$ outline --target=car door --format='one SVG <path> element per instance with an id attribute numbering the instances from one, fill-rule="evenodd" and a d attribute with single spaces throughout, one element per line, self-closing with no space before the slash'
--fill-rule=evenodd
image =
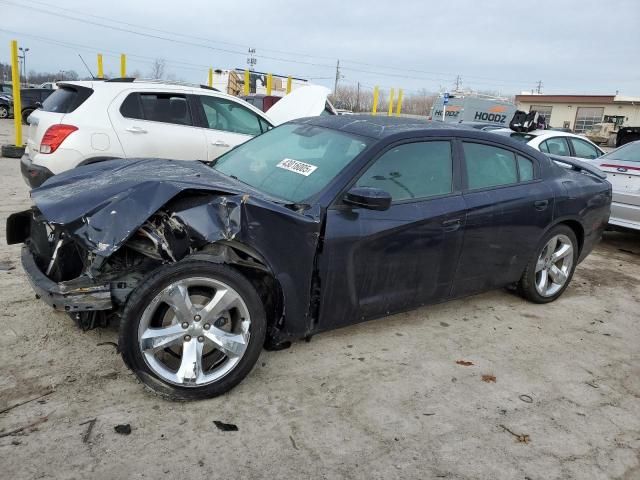
<path id="1" fill-rule="evenodd" d="M 194 116 L 186 92 L 154 91 L 127 91 L 120 94 L 108 108 L 109 117 L 127 158 L 158 158 L 184 160 L 207 160 L 207 155 L 204 132 L 194 126 Z"/>
<path id="2" fill-rule="evenodd" d="M 568 137 L 568 140 L 571 146 L 573 155 L 571 155 L 578 158 L 589 159 L 595 159 L 601 156 L 604 153 L 594 145 L 582 139 L 573 137 Z"/>
<path id="3" fill-rule="evenodd" d="M 458 188 L 457 169 L 451 138 L 393 145 L 375 158 L 354 182 L 352 186 L 378 188 L 390 194 L 393 200 L 389 209 L 381 211 L 348 205 L 339 199 L 327 211 L 322 250 L 319 260 L 321 284 L 320 321 L 319 329 L 332 328 L 445 298 L 449 293 L 461 245 L 464 222 L 464 202 Z"/>
<path id="4" fill-rule="evenodd" d="M 207 149 L 207 159 L 212 161 L 232 148 L 266 131 L 271 125 L 262 117 L 241 103 L 229 98 L 210 95 L 198 95 L 196 97 L 203 119 L 204 133 L 206 137 Z"/>
<path id="5" fill-rule="evenodd" d="M 541 236 L 551 222 L 554 198 L 551 188 L 540 178 L 540 167 L 535 157 L 529 157 L 503 146 L 476 140 L 462 140 L 463 162 L 462 172 L 464 189 L 463 197 L 467 207 L 464 240 L 452 293 L 455 298 L 501 286 L 518 280 L 530 256 L 534 251 Z"/>

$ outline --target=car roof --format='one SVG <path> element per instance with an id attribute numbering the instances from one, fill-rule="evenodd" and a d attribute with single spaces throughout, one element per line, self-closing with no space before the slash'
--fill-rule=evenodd
<path id="1" fill-rule="evenodd" d="M 329 128 L 347 133 L 380 139 L 393 135 L 409 132 L 415 133 L 424 132 L 447 132 L 458 131 L 471 132 L 470 128 L 452 124 L 429 120 L 381 115 L 377 116 L 369 115 L 330 115 L 326 116 L 311 117 L 297 120 L 293 122 Z"/>

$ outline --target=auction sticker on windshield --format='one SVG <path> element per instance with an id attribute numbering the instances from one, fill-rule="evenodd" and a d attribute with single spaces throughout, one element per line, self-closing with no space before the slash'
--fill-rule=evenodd
<path id="1" fill-rule="evenodd" d="M 279 162 L 276 166 L 283 169 L 306 176 L 308 176 L 315 171 L 319 167 L 296 160 L 286 158 Z"/>

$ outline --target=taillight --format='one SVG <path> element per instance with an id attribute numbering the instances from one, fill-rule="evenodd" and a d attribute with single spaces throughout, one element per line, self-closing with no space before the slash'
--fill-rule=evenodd
<path id="1" fill-rule="evenodd" d="M 45 154 L 54 153 L 64 140 L 72 133 L 79 129 L 76 126 L 63 124 L 57 124 L 48 128 L 45 133 L 41 142 L 39 152 Z"/>

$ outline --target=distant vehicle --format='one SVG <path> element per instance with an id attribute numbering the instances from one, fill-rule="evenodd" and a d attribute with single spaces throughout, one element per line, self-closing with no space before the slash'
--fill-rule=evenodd
<path id="1" fill-rule="evenodd" d="M 22 266 L 38 298 L 54 309 L 69 313 L 84 328 L 104 327 L 111 320 L 119 322 L 118 349 L 126 364 L 143 384 L 165 398 L 193 401 L 226 393 L 250 373 L 265 344 L 272 349 L 286 348 L 293 340 L 413 308 L 513 285 L 526 300 L 543 305 L 558 299 L 569 286 L 576 267 L 593 250 L 608 222 L 612 190 L 603 173 L 585 162 L 573 161 L 572 170 L 562 168 L 543 154 L 504 137 L 451 124 L 385 116 L 328 116 L 295 120 L 246 142 L 210 164 L 151 159 L 109 161 L 65 172 L 31 192 L 32 208 L 8 216 L 6 227 L 7 244 L 22 244 Z M 555 308 L 540 313 L 553 317 Z"/>
<path id="2" fill-rule="evenodd" d="M 636 141 L 627 144 L 594 160 L 588 161 L 607 173 L 607 180 L 613 185 L 613 201 L 609 224 L 632 229 L 640 230 L 640 141 Z"/>
<path id="3" fill-rule="evenodd" d="M 11 96 L 0 92 L 0 119 L 8 118 L 12 115 L 13 105 L 13 101 Z"/>
<path id="4" fill-rule="evenodd" d="M 640 126 L 627 126 L 619 128 L 617 133 L 615 146 L 619 147 L 628 143 L 640 140 Z"/>
<path id="5" fill-rule="evenodd" d="M 105 81 L 87 81 L 59 82 L 56 90 L 39 90 L 50 93 L 41 108 L 31 113 L 25 152 L 21 162 L 21 168 L 24 179 L 31 187 L 38 187 L 49 177 L 78 166 L 116 158 L 156 158 L 210 161 L 249 139 L 291 119 L 317 115 L 325 111 L 329 89 L 319 86 L 306 86 L 296 89 L 271 108 L 268 115 L 239 98 L 212 89 L 189 85 L 120 79 Z"/>
<path id="6" fill-rule="evenodd" d="M 276 103 L 284 97 L 274 96 L 269 96 L 262 94 L 253 94 L 245 96 L 240 96 L 240 98 L 264 112 L 266 112 Z"/>
<path id="7" fill-rule="evenodd" d="M 339 115 L 352 115 L 353 113 L 353 111 L 346 109 L 336 109 L 336 113 Z"/>
<path id="8" fill-rule="evenodd" d="M 460 125 L 466 127 L 484 131 L 491 131 L 500 129 L 505 127 L 501 124 L 494 124 L 481 122 L 459 121 Z"/>
<path id="9" fill-rule="evenodd" d="M 10 84 L 0 84 L 0 93 L 8 94 L 12 95 L 13 90 L 12 89 L 12 85 Z"/>
<path id="10" fill-rule="evenodd" d="M 516 110 L 516 106 L 509 102 L 499 99 L 479 97 L 472 95 L 463 95 L 453 94 L 449 96 L 443 121 L 447 123 L 474 122 L 499 125 L 507 128 Z M 436 120 L 443 120 L 443 116 L 444 98 L 442 96 L 437 98 L 431 110 L 431 119 Z"/>
<path id="11" fill-rule="evenodd" d="M 516 132 L 508 128 L 490 131 L 494 134 L 509 137 L 514 140 L 524 143 L 542 152 L 559 156 L 572 157 L 583 159 L 594 159 L 602 156 L 605 152 L 592 142 L 584 137 L 571 133 L 554 130 L 534 130 L 530 132 Z"/>
<path id="12" fill-rule="evenodd" d="M 57 82 L 45 82 L 41 84 L 36 88 L 44 89 L 48 89 L 50 90 L 57 89 Z"/>
<path id="13" fill-rule="evenodd" d="M 21 107 L 22 111 L 21 116 L 23 124 L 27 124 L 27 119 L 32 112 L 41 107 L 43 102 L 55 91 L 51 89 L 41 88 L 24 88 L 20 90 L 21 102 Z"/>

